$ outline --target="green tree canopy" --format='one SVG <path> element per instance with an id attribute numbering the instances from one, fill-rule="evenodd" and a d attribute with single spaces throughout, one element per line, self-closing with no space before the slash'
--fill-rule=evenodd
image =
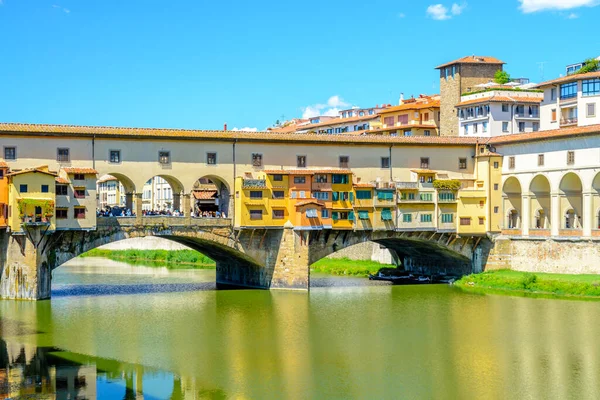
<path id="1" fill-rule="evenodd" d="M 509 82 L 510 80 L 510 76 L 508 72 L 501 70 L 497 70 L 494 77 L 494 82 L 500 84 L 505 84 Z"/>

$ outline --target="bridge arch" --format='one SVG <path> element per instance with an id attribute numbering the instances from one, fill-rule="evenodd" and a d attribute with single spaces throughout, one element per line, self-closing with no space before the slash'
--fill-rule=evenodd
<path id="1" fill-rule="evenodd" d="M 544 174 L 537 174 L 530 183 L 529 190 L 531 192 L 530 209 L 532 210 L 533 222 L 530 226 L 534 229 L 550 229 L 550 225 L 552 220 L 551 215 L 551 188 L 549 179 Z"/>
<path id="2" fill-rule="evenodd" d="M 153 176 L 146 180 L 141 192 L 142 198 L 142 211 L 146 212 L 151 211 L 182 211 L 181 195 L 185 191 L 184 186 L 179 179 L 171 175 L 165 174 L 159 174 Z"/>
<path id="3" fill-rule="evenodd" d="M 505 229 L 518 229 L 521 227 L 522 205 L 522 187 L 520 182 L 517 177 L 511 176 L 504 181 L 503 188 L 503 204 L 505 212 L 504 219 L 504 223 Z"/>
<path id="4" fill-rule="evenodd" d="M 114 207 L 125 207 L 133 212 L 135 209 L 135 202 L 134 195 L 136 192 L 136 185 L 133 180 L 124 174 L 116 172 L 112 172 L 103 175 L 97 180 L 98 209 L 103 210 Z"/>
<path id="5" fill-rule="evenodd" d="M 200 177 L 194 182 L 191 193 L 193 215 L 197 217 L 201 217 L 207 213 L 215 213 L 218 211 L 220 215 L 231 216 L 233 211 L 233 199 L 231 186 L 227 180 L 220 176 L 212 174 L 208 174 Z"/>
<path id="6" fill-rule="evenodd" d="M 559 184 L 560 208 L 560 212 L 563 219 L 561 226 L 562 229 L 582 229 L 583 207 L 583 187 L 581 179 L 577 173 L 569 172 L 564 174 Z"/>

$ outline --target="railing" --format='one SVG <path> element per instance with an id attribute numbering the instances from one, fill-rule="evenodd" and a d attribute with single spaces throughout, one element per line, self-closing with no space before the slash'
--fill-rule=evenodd
<path id="1" fill-rule="evenodd" d="M 266 188 L 266 180 L 262 179 L 244 179 L 242 184 L 242 188 Z"/>
<path id="2" fill-rule="evenodd" d="M 162 216 L 145 216 L 141 217 L 141 225 L 153 225 L 176 226 L 199 226 L 222 227 L 230 227 L 232 224 L 232 219 L 228 218 L 208 218 L 192 217 L 188 218 L 184 217 L 168 216 Z M 133 226 L 138 224 L 138 218 L 134 216 L 130 217 L 98 217 L 96 221 L 96 226 Z"/>
<path id="3" fill-rule="evenodd" d="M 561 126 L 576 125 L 578 122 L 578 118 L 576 117 L 572 118 L 561 118 L 560 123 Z"/>
<path id="4" fill-rule="evenodd" d="M 539 118 L 540 116 L 539 112 L 535 112 L 537 113 L 516 113 L 515 116 L 517 118 Z"/>
<path id="5" fill-rule="evenodd" d="M 396 188 L 399 189 L 418 189 L 418 183 L 416 182 L 396 182 Z"/>

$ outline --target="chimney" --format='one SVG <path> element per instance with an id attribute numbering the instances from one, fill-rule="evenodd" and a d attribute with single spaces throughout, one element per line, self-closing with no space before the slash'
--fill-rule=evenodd
<path id="1" fill-rule="evenodd" d="M 404 93 L 402 93 L 400 94 L 399 105 L 402 105 L 404 102 Z"/>
<path id="2" fill-rule="evenodd" d="M 223 130 L 226 131 L 227 131 L 227 123 L 224 123 L 224 125 Z"/>

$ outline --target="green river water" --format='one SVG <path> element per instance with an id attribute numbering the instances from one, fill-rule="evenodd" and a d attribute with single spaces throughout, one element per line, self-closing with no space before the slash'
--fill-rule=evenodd
<path id="1" fill-rule="evenodd" d="M 214 270 L 173 270 L 138 267 L 107 260 L 85 258 L 54 271 L 52 300 L 39 302 L 0 301 L 0 398 L 94 398 L 122 399 L 135 398 L 329 399 L 333 398 L 388 399 L 591 399 L 600 397 L 600 302 L 545 299 L 474 294 L 447 285 L 391 286 L 357 278 L 313 276 L 311 293 L 249 290 L 237 291 L 215 291 Z"/>

